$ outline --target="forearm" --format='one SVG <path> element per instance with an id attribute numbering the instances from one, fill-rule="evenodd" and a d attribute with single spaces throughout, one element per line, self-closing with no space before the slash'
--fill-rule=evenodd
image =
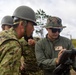
<path id="1" fill-rule="evenodd" d="M 38 62 L 39 66 L 43 69 L 47 69 L 45 70 L 49 69 L 52 70 L 50 69 L 55 69 L 56 67 L 56 59 L 58 58 L 50 59 L 41 59 L 40 57 L 41 61 L 38 59 L 39 61 Z"/>

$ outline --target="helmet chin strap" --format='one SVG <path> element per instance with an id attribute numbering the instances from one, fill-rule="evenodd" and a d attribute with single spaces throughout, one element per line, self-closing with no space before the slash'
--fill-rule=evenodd
<path id="1" fill-rule="evenodd" d="M 24 23 L 23 27 L 24 25 L 24 35 L 26 35 L 26 31 L 27 21 L 23 21 Z"/>

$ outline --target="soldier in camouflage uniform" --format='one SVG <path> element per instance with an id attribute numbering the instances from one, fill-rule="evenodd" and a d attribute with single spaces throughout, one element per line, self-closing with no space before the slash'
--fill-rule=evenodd
<path id="1" fill-rule="evenodd" d="M 1 21 L 1 24 L 2 30 L 7 30 L 12 27 L 13 23 L 13 19 L 12 16 L 4 16 Z"/>
<path id="2" fill-rule="evenodd" d="M 35 21 L 35 13 L 34 12 L 30 7 L 26 6 L 22 6 L 18 7 L 14 12 L 13 15 L 13 20 L 14 24 L 11 26 L 13 27 L 8 30 L 5 30 L 1 32 L 0 33 L 0 75 L 21 75 L 20 70 L 21 69 L 22 70 L 24 65 L 25 64 L 21 63 L 21 60 L 20 62 L 22 54 L 22 50 L 23 50 L 21 45 L 19 41 L 18 40 L 22 38 L 24 35 L 25 33 L 26 35 L 26 26 L 27 22 L 30 24 L 36 24 Z M 29 15 L 28 13 L 29 11 Z M 23 18 L 22 16 L 23 14 Z"/>
<path id="3" fill-rule="evenodd" d="M 35 51 L 38 64 L 41 69 L 42 67 L 42 69 L 44 73 L 44 75 L 53 75 L 53 72 L 57 65 L 58 65 L 60 57 L 64 50 L 72 50 L 74 48 L 72 43 L 70 39 L 69 41 L 69 39 L 62 36 L 60 36 L 60 32 L 61 32 L 64 27 L 65 29 L 65 26 L 62 26 L 62 24 L 61 19 L 57 17 L 51 17 L 53 16 L 49 17 L 47 21 L 46 26 L 44 26 L 47 30 L 48 32 L 45 38 L 42 39 L 37 42 L 35 47 Z M 73 57 L 72 58 L 73 64 L 72 65 L 75 70 L 76 70 L 76 63 Z M 66 75 L 70 75 L 70 71 L 69 70 L 66 74 Z M 70 66 L 69 69 L 71 69 Z M 62 75 L 64 75 L 63 73 Z"/>
<path id="4" fill-rule="evenodd" d="M 25 69 L 21 71 L 22 75 L 42 75 L 42 72 L 39 68 L 37 64 L 37 62 L 35 56 L 35 44 L 38 40 L 39 39 L 35 37 L 34 39 L 32 36 L 32 34 L 34 30 L 34 25 L 30 25 L 28 23 L 26 27 L 26 31 L 27 33 L 26 34 L 28 33 L 30 35 L 26 35 L 23 37 L 23 39 L 22 37 L 20 41 L 23 46 L 23 53 L 22 51 L 25 61 Z"/>

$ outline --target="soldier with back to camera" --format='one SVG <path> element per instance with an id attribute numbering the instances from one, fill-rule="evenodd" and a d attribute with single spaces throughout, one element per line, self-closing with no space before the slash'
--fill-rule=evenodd
<path id="1" fill-rule="evenodd" d="M 31 25 L 36 24 L 35 13 L 30 7 L 26 6 L 20 6 L 17 8 L 16 9 L 13 14 L 13 20 L 14 24 L 11 26 L 13 27 L 6 31 L 1 31 L 0 34 L 0 74 L 3 75 L 21 75 L 20 70 L 21 69 L 25 68 L 24 67 L 23 65 L 25 64 L 19 60 L 21 60 L 22 52 L 23 48 L 22 50 L 22 45 L 20 44 L 19 39 L 21 39 L 24 35 L 25 33 L 26 35 L 26 25 L 29 24 Z"/>
<path id="2" fill-rule="evenodd" d="M 1 26 L 2 30 L 7 30 L 11 28 L 13 24 L 13 20 L 12 16 L 6 15 L 8 16 L 4 16 L 1 21 Z"/>

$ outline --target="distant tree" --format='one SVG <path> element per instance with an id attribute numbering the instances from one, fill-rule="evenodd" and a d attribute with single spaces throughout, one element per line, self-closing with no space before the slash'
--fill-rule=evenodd
<path id="1" fill-rule="evenodd" d="M 38 9 L 40 10 L 37 10 L 36 15 L 36 19 L 37 25 L 41 27 L 41 29 L 37 29 L 36 32 L 38 35 L 40 33 L 41 34 L 41 38 L 45 37 L 44 36 L 43 34 L 43 30 L 42 26 L 45 25 L 47 19 L 49 15 L 46 14 L 45 11 L 41 10 L 43 9 Z"/>
<path id="2" fill-rule="evenodd" d="M 37 25 L 44 25 L 44 20 L 46 20 L 49 15 L 45 15 L 47 14 L 41 9 L 39 9 L 38 11 L 37 9 L 36 15 Z"/>

